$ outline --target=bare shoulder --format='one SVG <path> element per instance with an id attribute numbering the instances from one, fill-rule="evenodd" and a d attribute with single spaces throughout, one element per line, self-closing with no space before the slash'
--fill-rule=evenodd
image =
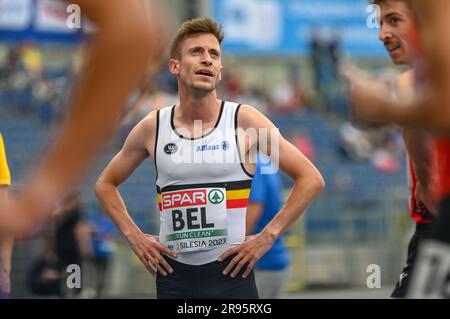
<path id="1" fill-rule="evenodd" d="M 254 107 L 247 105 L 241 105 L 238 115 L 238 126 L 243 129 L 263 127 L 272 127 L 274 126 L 270 120 L 264 115 Z"/>
<path id="2" fill-rule="evenodd" d="M 157 125 L 157 111 L 152 111 L 137 124 L 133 129 L 133 131 L 135 130 L 140 134 L 138 135 L 143 134 L 148 137 L 154 135 L 156 131 Z"/>
<path id="3" fill-rule="evenodd" d="M 158 111 L 151 111 L 141 122 L 148 128 L 146 129 L 155 130 L 156 130 L 157 118 L 158 114 L 157 116 Z"/>

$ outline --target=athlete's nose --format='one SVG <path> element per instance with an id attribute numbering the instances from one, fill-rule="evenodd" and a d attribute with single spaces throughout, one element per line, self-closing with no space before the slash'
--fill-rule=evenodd
<path id="1" fill-rule="evenodd" d="M 210 66 L 212 65 L 212 61 L 210 59 L 206 58 L 202 61 L 202 63 L 203 65 Z"/>
<path id="2" fill-rule="evenodd" d="M 379 38 L 380 41 L 384 42 L 392 37 L 392 34 L 385 25 L 381 25 L 380 29 Z"/>

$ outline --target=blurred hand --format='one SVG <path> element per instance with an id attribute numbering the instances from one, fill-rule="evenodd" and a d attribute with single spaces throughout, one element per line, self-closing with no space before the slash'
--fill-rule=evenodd
<path id="1" fill-rule="evenodd" d="M 352 65 L 346 65 L 341 68 L 341 73 L 349 82 L 349 96 L 353 115 L 357 120 L 369 122 L 380 122 L 388 120 L 385 118 L 386 112 L 384 106 L 386 101 L 390 100 L 395 101 L 391 97 L 391 89 L 388 83 L 373 77 Z"/>
<path id="2" fill-rule="evenodd" d="M 51 217 L 51 206 L 46 204 L 39 200 L 35 200 L 34 196 L 16 196 L 11 194 L 11 195 L 4 198 L 0 201 L 0 233 L 13 235 L 17 238 L 25 238 L 41 225 L 47 219 Z"/>
<path id="3" fill-rule="evenodd" d="M 245 278 L 249 275 L 255 264 L 272 246 L 275 240 L 275 237 L 262 232 L 257 235 L 251 236 L 247 236 L 245 241 L 241 244 L 224 252 L 217 260 L 222 261 L 231 256 L 236 255 L 230 262 L 222 274 L 227 275 L 231 272 L 231 276 L 232 278 L 236 277 L 242 268 L 247 264 L 246 270 L 241 277 Z"/>
<path id="4" fill-rule="evenodd" d="M 162 255 L 162 253 L 169 255 L 175 258 L 177 253 L 162 245 L 159 240 L 159 236 L 149 235 L 141 232 L 136 234 L 130 235 L 127 239 L 134 252 L 154 277 L 156 277 L 156 271 L 157 271 L 164 276 L 167 276 L 167 273 L 172 273 L 173 270 Z"/>

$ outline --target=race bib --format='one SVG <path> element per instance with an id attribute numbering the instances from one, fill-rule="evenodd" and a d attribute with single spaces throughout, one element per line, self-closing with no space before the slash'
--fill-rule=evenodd
<path id="1" fill-rule="evenodd" d="M 179 191 L 165 192 L 161 195 L 161 225 L 160 240 L 164 245 L 178 253 L 198 251 L 213 249 L 226 245 L 228 240 L 226 200 L 226 192 L 224 188 L 200 188 Z"/>

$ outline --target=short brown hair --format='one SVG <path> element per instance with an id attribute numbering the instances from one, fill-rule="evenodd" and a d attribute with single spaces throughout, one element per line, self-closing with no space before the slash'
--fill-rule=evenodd
<path id="1" fill-rule="evenodd" d="M 210 18 L 206 17 L 207 18 L 200 18 L 189 20 L 183 23 L 179 29 L 172 43 L 170 50 L 170 58 L 180 59 L 180 47 L 182 42 L 187 38 L 192 35 L 202 33 L 213 34 L 221 45 L 224 38 L 223 26 Z"/>

